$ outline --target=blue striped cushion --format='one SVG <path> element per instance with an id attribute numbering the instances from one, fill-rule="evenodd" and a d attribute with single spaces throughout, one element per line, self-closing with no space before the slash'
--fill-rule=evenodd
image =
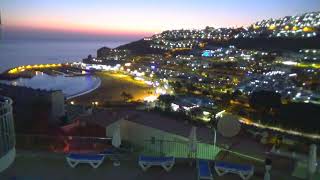
<path id="1" fill-rule="evenodd" d="M 72 153 L 67 156 L 72 159 L 83 160 L 97 160 L 95 161 L 102 160 L 104 157 L 104 155 L 92 154 L 78 154 Z"/>
<path id="2" fill-rule="evenodd" d="M 222 168 L 231 169 L 242 171 L 250 171 L 252 170 L 252 166 L 248 165 L 242 165 L 230 163 L 224 162 L 215 162 L 215 166 Z"/>

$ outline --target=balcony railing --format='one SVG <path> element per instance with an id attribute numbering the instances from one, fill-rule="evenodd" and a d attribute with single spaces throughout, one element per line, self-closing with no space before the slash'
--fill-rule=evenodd
<path id="1" fill-rule="evenodd" d="M 0 157 L 7 154 L 10 150 L 14 148 L 15 144 L 15 139 L 14 124 L 12 114 L 12 100 L 9 98 L 2 96 L 0 96 Z"/>
<path id="2" fill-rule="evenodd" d="M 216 147 L 210 144 L 200 143 L 202 142 L 197 142 L 197 146 L 196 150 L 192 152 L 190 148 L 190 144 L 186 141 L 177 141 L 157 140 L 146 140 L 144 144 L 143 151 L 143 153 L 147 155 L 164 156 L 173 156 L 179 158 L 194 158 L 203 159 L 214 160 L 217 155 L 221 150 L 219 147 Z"/>
<path id="3" fill-rule="evenodd" d="M 15 147 L 15 138 L 14 134 L 0 132 L 0 157 L 1 157 L 6 154 L 12 149 Z"/>
<path id="4" fill-rule="evenodd" d="M 247 154 L 241 153 L 231 149 L 228 149 L 201 142 L 197 142 L 197 147 L 195 152 L 191 152 L 190 145 L 188 141 L 178 141 L 156 140 L 145 140 L 143 147 L 143 153 L 147 155 L 162 156 L 173 156 L 179 158 L 193 158 L 200 159 L 215 160 L 219 154 L 223 155 L 223 159 L 224 157 L 229 155 L 255 162 L 260 163 L 264 162 L 264 160 L 254 156 Z"/>

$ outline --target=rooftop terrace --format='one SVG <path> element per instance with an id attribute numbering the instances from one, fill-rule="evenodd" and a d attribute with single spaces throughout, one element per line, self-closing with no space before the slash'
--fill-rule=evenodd
<path id="1" fill-rule="evenodd" d="M 142 180 L 161 180 L 159 179 L 174 180 L 180 179 L 189 180 L 193 180 L 197 179 L 197 171 L 194 163 L 190 167 L 190 162 L 187 160 L 178 159 L 175 165 L 171 171 L 167 172 L 160 168 L 154 167 L 145 172 L 144 173 L 138 165 L 137 157 L 131 156 L 121 161 L 121 165 L 118 167 L 114 167 L 110 159 L 106 159 L 102 165 L 98 168 L 94 169 L 88 165 L 79 165 L 75 168 L 69 167 L 63 154 L 50 153 L 46 152 L 40 152 L 20 151 L 17 155 L 16 159 L 12 166 L 10 167 L 1 174 L 0 173 L 1 179 L 8 180 L 70 180 L 75 179 L 79 180 L 96 179 L 101 179 Z M 232 175 L 226 175 L 219 178 L 212 168 L 212 172 L 215 180 L 238 180 L 240 176 Z M 250 180 L 256 180 L 264 178 L 263 177 L 262 165 L 261 167 L 254 167 L 258 170 Z M 288 179 L 288 176 L 274 172 L 272 175 L 272 179 Z M 296 179 L 290 176 L 290 180 L 294 180 Z"/>

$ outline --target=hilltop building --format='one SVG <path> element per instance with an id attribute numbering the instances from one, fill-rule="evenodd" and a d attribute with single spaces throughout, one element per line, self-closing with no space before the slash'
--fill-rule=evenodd
<path id="1" fill-rule="evenodd" d="M 121 49 L 112 49 L 105 47 L 103 47 L 97 50 L 97 59 L 106 60 L 123 60 L 131 54 L 129 50 Z"/>
<path id="2" fill-rule="evenodd" d="M 103 47 L 97 50 L 97 58 L 101 58 L 105 57 L 110 53 L 111 49 L 107 47 Z"/>

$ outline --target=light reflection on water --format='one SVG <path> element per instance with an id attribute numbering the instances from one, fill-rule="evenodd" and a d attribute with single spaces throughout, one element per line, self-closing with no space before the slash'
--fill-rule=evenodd
<path id="1" fill-rule="evenodd" d="M 100 78 L 90 75 L 83 76 L 67 77 L 61 75 L 57 76 L 52 76 L 42 73 L 37 73 L 34 77 L 30 78 L 20 78 L 15 80 L 9 81 L 0 81 L 4 83 L 9 84 L 16 86 L 22 86 L 29 87 L 35 89 L 56 90 L 62 90 L 62 91 L 66 98 L 89 91 L 98 87 L 100 83 Z"/>

